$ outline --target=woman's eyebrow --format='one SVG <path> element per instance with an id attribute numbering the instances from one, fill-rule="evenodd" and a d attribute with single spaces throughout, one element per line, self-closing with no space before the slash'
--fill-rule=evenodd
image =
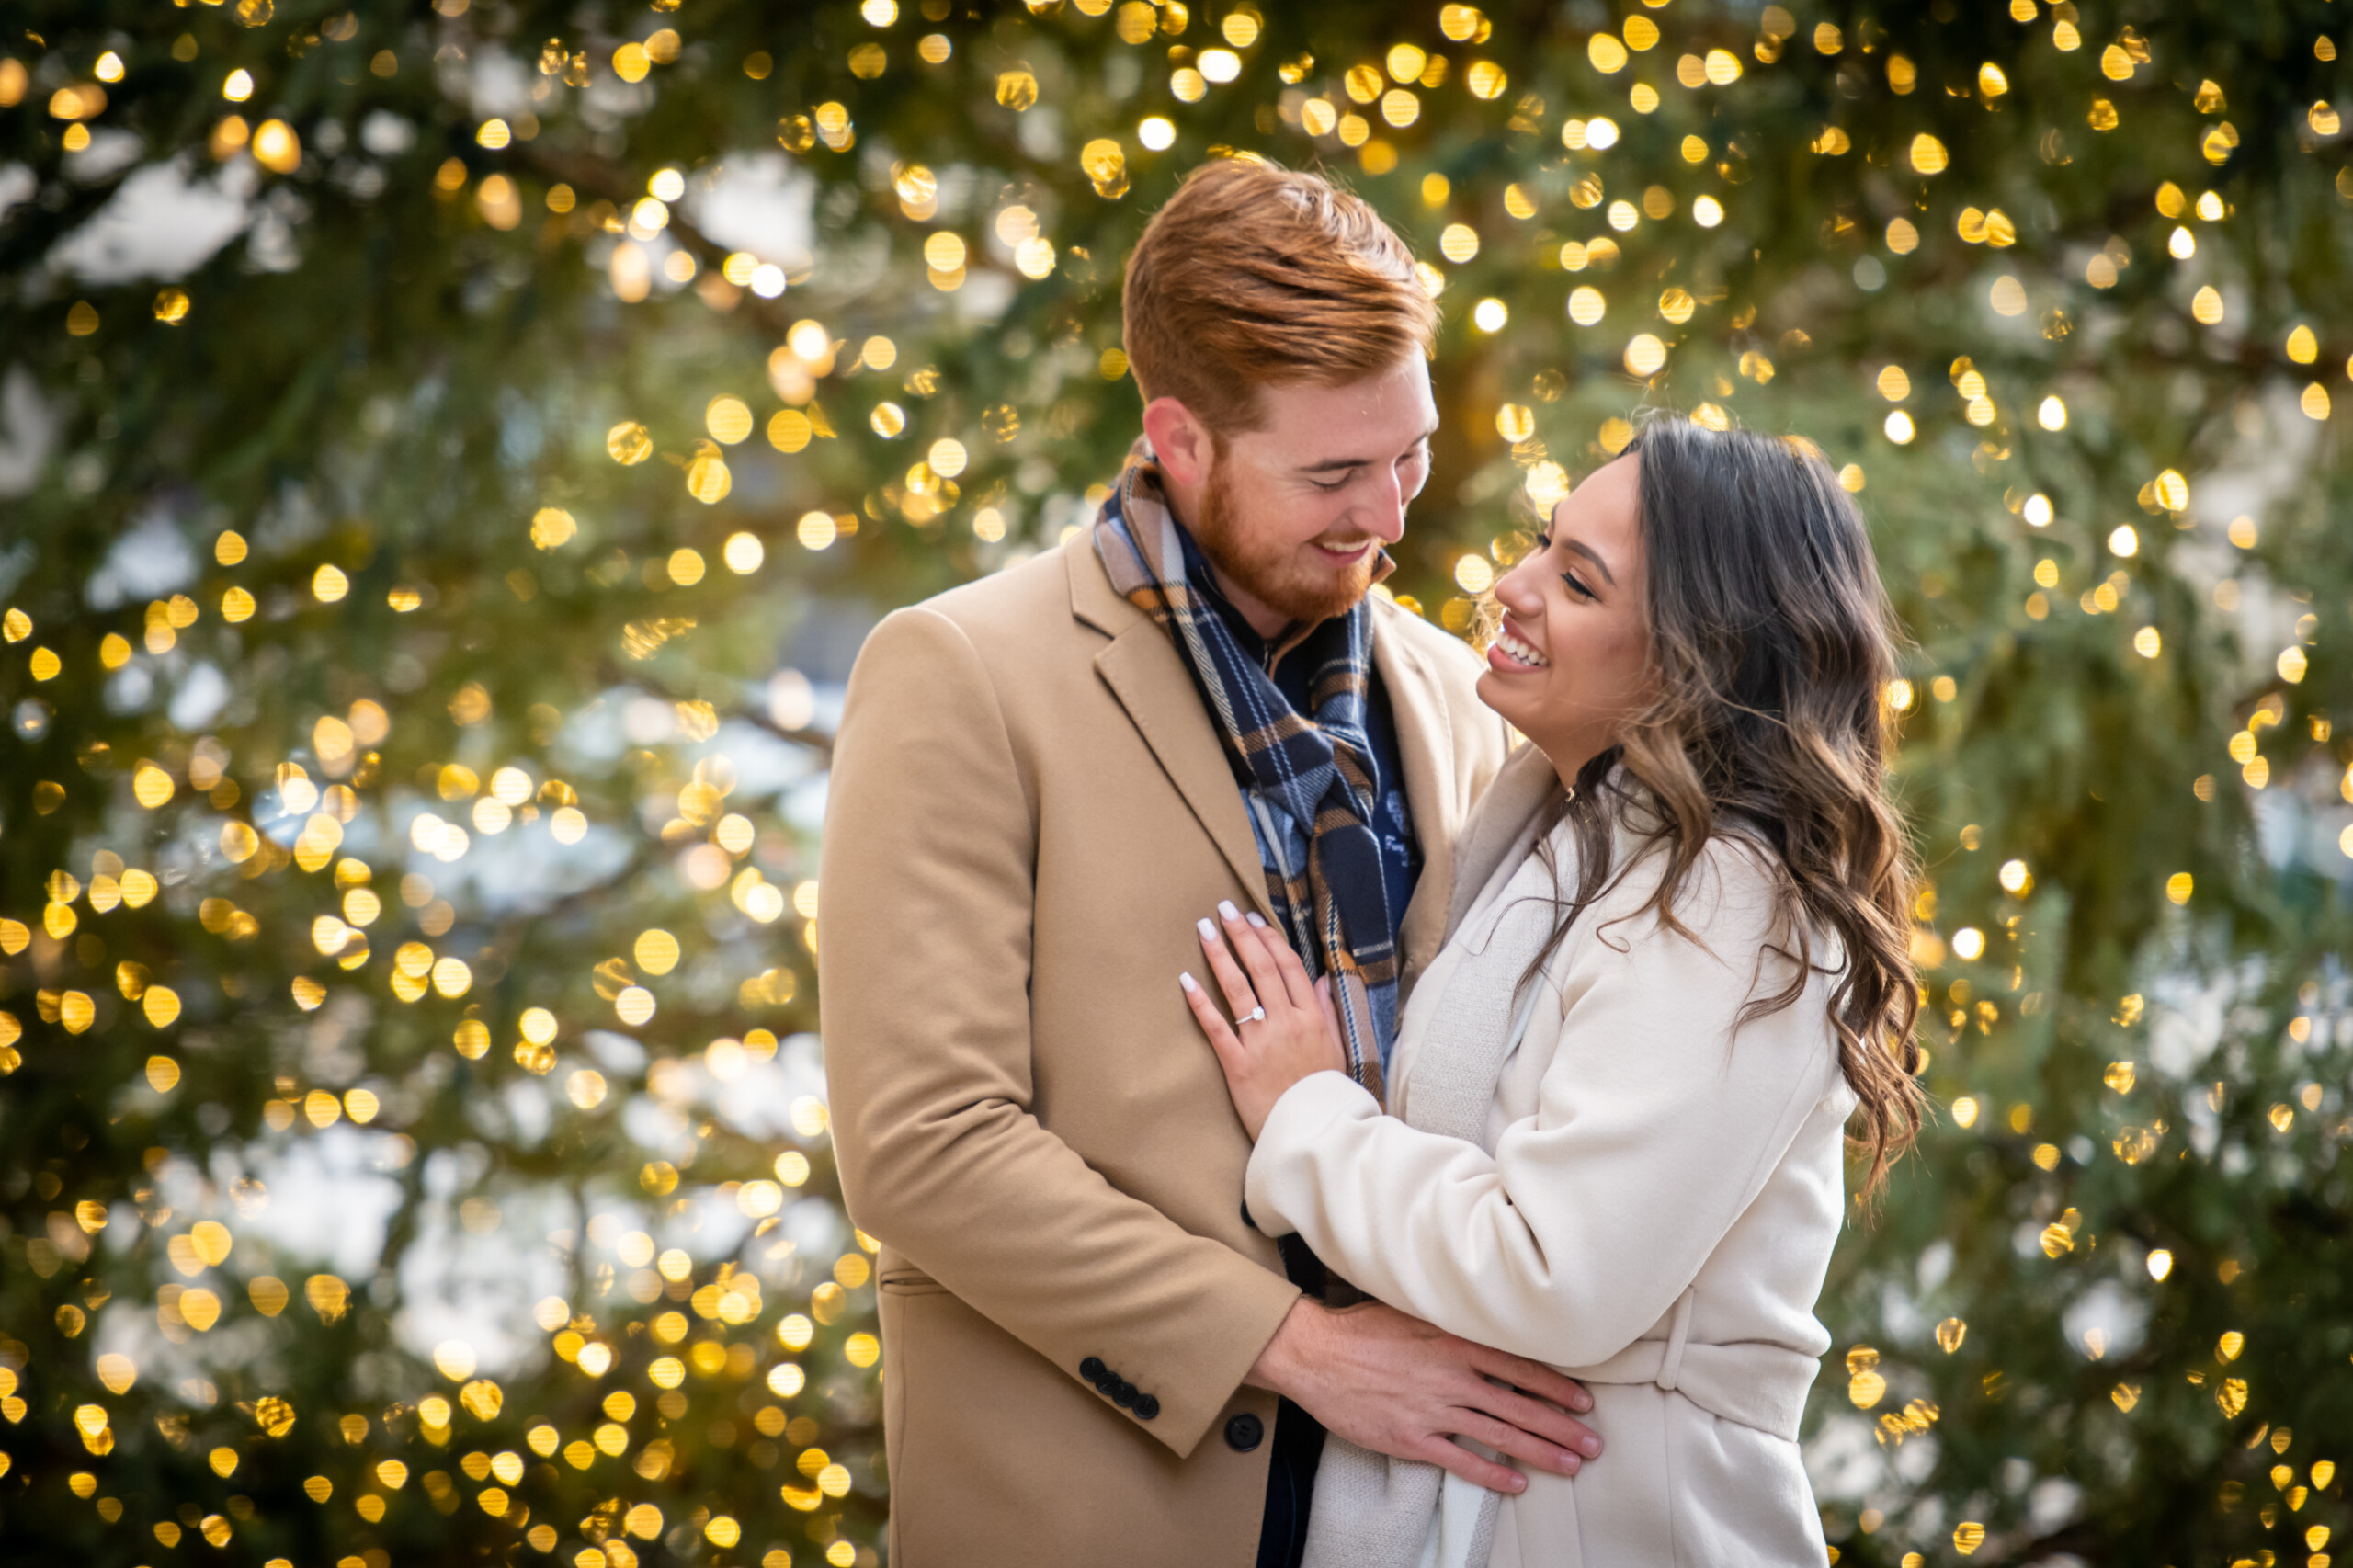
<path id="1" fill-rule="evenodd" d="M 1556 542 L 1591 561 L 1610 586 L 1616 586 L 1616 579 L 1608 563 L 1598 553 L 1576 540 L 1560 535 L 1556 532 L 1553 537 Z"/>

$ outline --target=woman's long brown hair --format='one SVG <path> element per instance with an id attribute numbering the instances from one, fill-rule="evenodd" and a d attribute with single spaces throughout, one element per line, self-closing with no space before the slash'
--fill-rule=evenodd
<path id="1" fill-rule="evenodd" d="M 1796 967 L 1783 990 L 1749 1000 L 1740 1023 L 1794 1004 L 1814 971 L 1816 940 L 1827 937 L 1839 954 L 1830 1004 L 1842 1072 L 1859 1101 L 1850 1145 L 1870 1162 L 1862 1191 L 1867 1202 L 1920 1128 L 1922 1098 L 1914 1028 L 1920 1000 L 1910 956 L 1910 912 L 1916 870 L 1887 788 L 1882 695 L 1895 673 L 1894 620 L 1859 511 L 1815 447 L 1745 431 L 1715 432 L 1679 417 L 1653 416 L 1626 450 L 1637 459 L 1641 536 L 1647 561 L 1650 655 L 1659 695 L 1610 747 L 1583 767 L 1564 807 L 1577 842 L 1580 883 L 1546 949 L 1555 948 L 1579 913 L 1650 850 L 1666 855 L 1664 875 L 1641 911 L 1682 932 L 1675 903 L 1711 837 L 1733 836 L 1764 848 L 1779 872 L 1778 923 L 1796 950 L 1775 949 Z M 1632 827 L 1641 846 L 1613 868 L 1613 840 L 1620 827 Z M 1616 779 L 1620 766 L 1647 807 Z"/>

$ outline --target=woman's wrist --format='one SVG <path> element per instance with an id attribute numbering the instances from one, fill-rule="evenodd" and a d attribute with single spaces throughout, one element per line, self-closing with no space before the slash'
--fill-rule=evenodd
<path id="1" fill-rule="evenodd" d="M 1378 1115 L 1379 1106 L 1353 1077 L 1337 1068 L 1317 1071 L 1289 1085 L 1268 1108 L 1245 1171 L 1245 1209 L 1256 1227 L 1269 1236 L 1282 1236 L 1299 1229 L 1285 1213 L 1283 1194 L 1300 1192 L 1299 1180 L 1303 1176 L 1311 1184 L 1319 1179 L 1313 1168 L 1315 1152 L 1327 1144 L 1326 1131 L 1337 1121 L 1367 1109 Z"/>

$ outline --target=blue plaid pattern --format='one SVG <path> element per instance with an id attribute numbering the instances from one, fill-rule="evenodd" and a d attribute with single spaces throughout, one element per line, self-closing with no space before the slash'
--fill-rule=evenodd
<path id="1" fill-rule="evenodd" d="M 1272 656 L 1310 658 L 1312 716 L 1298 714 L 1189 578 L 1188 540 L 1165 501 L 1154 466 L 1135 462 L 1104 503 L 1091 537 L 1116 589 L 1168 629 L 1214 720 L 1226 755 L 1246 800 L 1273 908 L 1288 938 L 1312 977 L 1333 977 L 1348 1072 L 1378 1098 L 1396 1026 L 1399 965 L 1380 848 L 1367 720 L 1374 622 L 1369 603 L 1313 626 L 1293 626 L 1278 644 Z M 1376 579 L 1394 568 L 1384 553 Z"/>

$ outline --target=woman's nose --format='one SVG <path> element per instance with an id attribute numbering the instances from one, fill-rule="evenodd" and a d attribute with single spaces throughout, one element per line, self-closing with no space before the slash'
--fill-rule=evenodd
<path id="1" fill-rule="evenodd" d="M 1493 590 L 1495 597 L 1506 610 L 1532 619 L 1541 612 L 1541 593 L 1531 558 L 1506 572 L 1496 582 Z"/>

